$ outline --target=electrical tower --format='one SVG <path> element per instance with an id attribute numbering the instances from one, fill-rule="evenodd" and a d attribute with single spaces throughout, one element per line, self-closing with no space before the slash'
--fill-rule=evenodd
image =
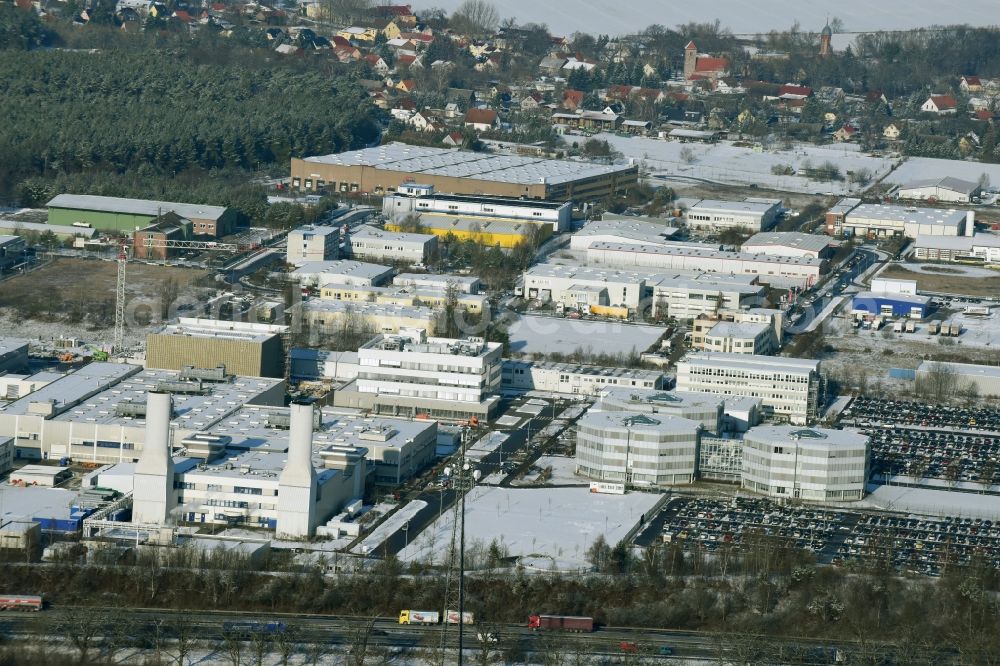
<path id="1" fill-rule="evenodd" d="M 116 306 L 115 317 L 115 325 L 111 357 L 113 358 L 124 354 L 124 329 L 126 290 L 126 265 L 128 261 L 128 237 L 126 236 L 120 242 L 117 260 Z"/>
<path id="2" fill-rule="evenodd" d="M 464 600 L 465 501 L 467 492 L 474 487 L 480 476 L 479 470 L 472 470 L 465 458 L 469 428 L 463 429 L 458 460 L 454 468 L 446 468 L 445 473 L 451 478 L 452 488 L 456 495 L 451 518 L 451 537 L 446 564 L 445 586 L 442 630 L 441 635 L 441 666 L 446 666 L 448 641 L 450 632 L 449 613 L 457 611 L 457 628 L 458 632 L 457 661 L 458 666 L 462 666 L 463 662 L 465 605 Z"/>

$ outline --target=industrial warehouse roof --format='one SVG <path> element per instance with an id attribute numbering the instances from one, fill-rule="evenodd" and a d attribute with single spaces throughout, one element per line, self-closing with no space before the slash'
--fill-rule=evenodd
<path id="1" fill-rule="evenodd" d="M 566 160 L 555 160 L 406 145 L 399 143 L 391 143 L 386 145 L 335 154 L 304 158 L 305 162 L 342 166 L 365 166 L 390 171 L 465 178 L 519 184 L 559 184 L 636 169 L 634 166 L 608 165 Z"/>
<path id="2" fill-rule="evenodd" d="M 32 413 L 32 404 L 48 403 L 52 405 L 55 414 L 117 383 L 124 378 L 141 371 L 141 367 L 128 364 L 96 362 L 84 366 L 53 381 L 27 396 L 0 408 L 1 414 L 24 415 Z"/>
<path id="3" fill-rule="evenodd" d="M 972 182 L 949 176 L 936 178 L 915 180 L 902 184 L 899 188 L 900 193 L 906 190 L 936 187 L 949 190 L 963 194 L 968 196 L 980 188 L 978 183 Z"/>
<path id="4" fill-rule="evenodd" d="M 203 430 L 244 404 L 257 398 L 263 393 L 282 383 L 282 379 L 250 377 L 232 377 L 230 381 L 218 382 L 205 381 L 201 384 L 203 393 L 187 393 L 169 389 L 173 396 L 173 422 L 180 428 L 191 430 Z M 154 390 L 163 382 L 179 382 L 180 372 L 164 370 L 141 370 L 141 371 L 71 407 L 54 419 L 82 423 L 126 425 L 138 427 L 146 425 L 144 415 L 118 415 L 117 406 L 126 403 L 145 405 L 148 392 Z"/>
<path id="5" fill-rule="evenodd" d="M 796 444 L 803 448 L 817 447 L 825 449 L 836 447 L 864 447 L 868 441 L 868 437 L 854 430 L 840 430 L 823 428 L 780 425 L 761 425 L 750 429 L 744 437 L 748 440 L 767 443 L 786 443 L 790 445 Z"/>
<path id="6" fill-rule="evenodd" d="M 928 235 L 917 235 L 915 239 L 915 247 L 962 251 L 971 252 L 974 247 L 1000 247 L 1000 235 L 980 233 L 973 236 L 950 236 Z"/>
<path id="7" fill-rule="evenodd" d="M 572 207 L 572 202 L 547 201 L 534 199 L 522 199 L 510 197 L 466 195 L 439 193 L 435 193 L 416 197 L 422 199 L 447 202 L 477 203 L 479 204 L 544 209 L 556 211 L 567 206 Z"/>
<path id="8" fill-rule="evenodd" d="M 28 346 L 30 342 L 26 339 L 10 337 L 0 337 L 0 357 L 17 351 Z"/>
<path id="9" fill-rule="evenodd" d="M 341 314 L 350 313 L 361 317 L 366 316 L 403 317 L 430 321 L 435 316 L 434 309 L 420 306 L 402 306 L 391 304 L 346 301 L 326 299 L 311 299 L 300 304 L 304 311 L 313 312 L 327 312 L 333 314 Z"/>
<path id="10" fill-rule="evenodd" d="M 894 222 L 911 222 L 925 224 L 958 225 L 966 219 L 966 211 L 953 209 L 940 209 L 878 204 L 861 204 L 852 210 L 847 217 L 847 223 L 851 224 L 860 219 L 870 219 Z"/>
<path id="11" fill-rule="evenodd" d="M 736 369 L 748 371 L 760 371 L 777 372 L 784 371 L 790 374 L 796 374 L 804 372 L 818 372 L 820 364 L 818 360 L 740 354 L 724 352 L 693 352 L 688 354 L 679 362 L 700 366 L 706 366 L 716 369 Z"/>
<path id="12" fill-rule="evenodd" d="M 450 284 L 463 285 L 470 288 L 479 285 L 480 281 L 479 277 L 458 275 L 452 274 L 431 274 L 409 273 L 400 273 L 394 278 L 393 283 L 397 285 L 417 284 L 421 283 L 434 284 L 440 284 L 443 288 Z"/>
<path id="13" fill-rule="evenodd" d="M 757 322 L 739 322 L 719 321 L 707 332 L 706 336 L 710 338 L 717 338 L 752 339 L 765 332 L 772 327 L 768 324 Z"/>
<path id="14" fill-rule="evenodd" d="M 203 338 L 212 339 L 221 339 L 263 343 L 286 331 L 287 326 L 193 318 L 182 318 L 175 324 L 169 324 L 154 334 Z"/>
<path id="15" fill-rule="evenodd" d="M 479 217 L 459 217 L 429 213 L 419 213 L 419 222 L 421 226 L 431 229 L 460 231 L 468 233 L 524 235 L 539 227 L 538 222 L 524 221 L 498 220 Z"/>
<path id="16" fill-rule="evenodd" d="M 743 248 L 767 246 L 787 247 L 805 251 L 821 252 L 831 245 L 837 245 L 836 241 L 827 236 L 797 232 L 762 232 L 753 235 L 743 243 Z"/>
<path id="17" fill-rule="evenodd" d="M 538 369 L 555 371 L 568 374 L 604 377 L 623 377 L 637 379 L 659 380 L 664 374 L 660 372 L 651 370 L 632 369 L 616 367 L 611 367 L 544 361 L 524 361 L 513 359 L 505 359 L 504 364 L 529 366 Z"/>
<path id="18" fill-rule="evenodd" d="M 627 241 L 632 240 L 647 243 L 667 245 L 690 245 L 690 243 L 667 240 L 678 232 L 677 228 L 668 226 L 664 224 L 633 219 L 616 217 L 612 219 L 596 220 L 589 222 L 581 229 L 572 235 L 576 238 L 583 238 L 591 236 L 615 236 Z"/>
<path id="19" fill-rule="evenodd" d="M 713 200 L 709 199 L 701 200 L 689 207 L 689 211 L 696 210 L 700 212 L 710 211 L 718 212 L 748 213 L 762 215 L 781 203 L 781 199 L 765 199 L 749 198 L 743 201 L 739 201 Z"/>
<path id="20" fill-rule="evenodd" d="M 728 289 L 749 292 L 758 292 L 762 288 L 756 284 L 757 275 L 723 275 L 716 273 L 673 271 L 667 273 L 639 272 L 560 264 L 538 264 L 525 271 L 525 277 L 570 279 L 582 281 L 595 281 L 604 283 L 627 284 L 637 284 L 641 282 L 651 286 L 660 286 L 664 288 L 675 287 L 694 289 L 713 289 L 723 285 Z"/>
<path id="21" fill-rule="evenodd" d="M 226 211 L 226 207 L 170 202 L 89 195 L 61 194 L 48 201 L 47 207 L 142 215 L 157 217 L 167 211 L 171 211 L 182 217 L 202 219 L 219 219 Z"/>
<path id="22" fill-rule="evenodd" d="M 693 436 L 697 430 L 702 428 L 701 423 L 686 418 L 658 413 L 654 414 L 624 411 L 616 412 L 607 412 L 590 410 L 578 421 L 578 427 L 587 427 L 614 430 L 642 431 L 666 434 L 689 433 Z"/>
<path id="23" fill-rule="evenodd" d="M 597 251 L 611 251 L 630 252 L 640 254 L 650 254 L 725 259 L 805 266 L 821 266 L 825 261 L 811 256 L 790 256 L 759 254 L 695 248 L 689 245 L 644 245 L 628 243 L 617 243 L 600 241 L 591 245 L 589 249 Z"/>
<path id="24" fill-rule="evenodd" d="M 425 234 L 389 231 L 369 225 L 362 225 L 351 231 L 350 236 L 351 239 L 374 239 L 383 240 L 387 242 L 393 242 L 425 244 L 431 241 L 436 237 L 431 234 Z"/>
<path id="25" fill-rule="evenodd" d="M 313 449 L 317 452 L 333 445 L 345 447 L 368 448 L 375 446 L 399 448 L 434 426 L 435 422 L 366 416 L 357 414 L 337 413 L 328 409 L 322 411 L 319 425 L 313 433 Z M 288 420 L 289 409 L 282 407 L 246 406 L 213 426 L 210 431 L 212 435 L 224 435 L 232 438 L 230 447 L 240 449 L 254 449 L 259 448 L 274 452 L 287 452 L 289 444 L 289 431 L 286 426 L 278 427 L 271 425 L 276 416 Z"/>
<path id="26" fill-rule="evenodd" d="M 374 280 L 391 273 L 393 269 L 387 266 L 351 260 L 328 260 L 324 261 L 312 261 L 304 263 L 290 274 L 297 277 L 308 276 L 321 276 L 331 277 L 338 276 L 357 277 Z"/>

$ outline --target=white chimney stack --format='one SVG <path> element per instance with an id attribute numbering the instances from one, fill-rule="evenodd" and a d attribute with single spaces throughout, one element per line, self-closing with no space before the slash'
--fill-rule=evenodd
<path id="1" fill-rule="evenodd" d="M 279 477 L 276 532 L 280 536 L 295 538 L 305 538 L 310 536 L 314 527 L 316 492 L 316 476 L 312 461 L 312 444 L 314 409 L 312 403 L 301 401 L 293 401 L 290 406 L 290 418 L 289 441 L 286 464 Z"/>
<path id="2" fill-rule="evenodd" d="M 970 210 L 971 211 L 967 211 L 966 217 L 965 228 L 965 236 L 970 237 L 974 236 L 975 230 L 975 212 Z"/>
<path id="3" fill-rule="evenodd" d="M 170 422 L 172 415 L 172 398 L 170 393 L 151 391 L 147 393 L 145 441 L 133 478 L 133 522 L 143 524 L 166 524 L 170 512 L 176 507 L 176 494 L 174 488 L 174 466 L 171 453 Z"/>

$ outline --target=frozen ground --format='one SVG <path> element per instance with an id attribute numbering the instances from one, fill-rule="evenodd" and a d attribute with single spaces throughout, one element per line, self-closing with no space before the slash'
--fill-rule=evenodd
<path id="1" fill-rule="evenodd" d="M 501 431 L 493 431 L 484 436 L 467 449 L 465 454 L 467 459 L 473 462 L 479 461 L 497 449 L 509 438 L 509 434 Z"/>
<path id="2" fill-rule="evenodd" d="M 468 545 L 485 547 L 495 539 L 502 541 L 512 556 L 540 556 L 561 569 L 578 569 L 587 567 L 586 552 L 601 533 L 609 544 L 616 544 L 637 524 L 643 514 L 651 510 L 662 496 L 648 493 L 631 493 L 627 495 L 590 494 L 589 488 L 554 488 L 522 489 L 477 486 L 468 494 L 466 502 L 466 536 Z M 419 535 L 400 555 L 403 560 L 442 558 L 449 538 L 450 516 L 436 521 Z"/>
<path id="3" fill-rule="evenodd" d="M 772 149 L 757 153 L 753 148 L 735 146 L 731 141 L 723 141 L 713 144 L 699 144 L 640 137 L 623 137 L 612 134 L 599 134 L 598 138 L 606 140 L 627 158 L 634 158 L 653 175 L 666 174 L 667 178 L 691 179 L 737 185 L 755 184 L 767 188 L 793 192 L 839 195 L 858 191 L 860 186 L 850 183 L 846 177 L 848 172 L 866 169 L 872 173 L 872 182 L 890 171 L 893 160 L 863 154 L 855 144 L 833 144 L 825 146 L 798 144 L 791 150 Z M 845 177 L 843 181 L 815 181 L 798 175 L 786 176 L 771 174 L 773 166 L 791 166 L 797 172 L 809 162 L 813 166 L 819 166 L 828 161 L 836 163 Z M 692 157 L 688 160 L 681 159 L 681 151 L 690 151 Z"/>
<path id="4" fill-rule="evenodd" d="M 886 178 L 885 183 L 904 184 L 914 180 L 937 178 L 944 176 L 950 176 L 978 183 L 981 174 L 985 173 L 989 175 L 991 184 L 1000 186 L 1000 164 L 990 164 L 979 162 L 918 157 L 910 157 Z"/>
<path id="5" fill-rule="evenodd" d="M 665 332 L 665 328 L 608 321 L 578 320 L 550 317 L 526 315 L 521 317 L 510 326 L 509 330 L 511 351 L 516 354 L 542 354 L 554 352 L 571 353 L 578 349 L 593 353 L 618 354 L 642 353 L 653 345 Z"/>
<path id="6" fill-rule="evenodd" d="M 721 22 L 722 27 L 741 34 L 787 29 L 796 21 L 804 31 L 820 31 L 829 16 L 835 16 L 843 21 L 846 31 L 898 30 L 944 24 L 965 23 L 978 26 L 996 23 L 995 0 L 966 0 L 948 5 L 945 12 L 940 4 L 927 1 L 891 0 L 875 3 L 859 0 L 843 0 L 835 4 L 786 0 L 761 0 L 757 2 L 742 0 L 720 0 L 710 3 L 644 0 L 630 3 L 610 3 L 603 0 L 551 0 L 547 2 L 534 2 L 530 0 L 509 0 L 497 6 L 502 18 L 514 17 L 520 25 L 529 22 L 545 23 L 555 35 L 569 35 L 574 32 L 616 34 L 640 31 L 654 22 L 671 27 L 690 22 Z M 436 4 L 450 13 L 461 4 L 461 0 L 445 0 Z"/>

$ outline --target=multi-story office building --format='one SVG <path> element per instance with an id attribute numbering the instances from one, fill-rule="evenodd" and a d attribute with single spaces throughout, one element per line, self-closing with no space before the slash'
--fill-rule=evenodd
<path id="1" fill-rule="evenodd" d="M 354 407 L 367 407 L 380 414 L 465 420 L 474 417 L 482 419 L 493 417 L 498 407 L 501 376 L 501 344 L 493 342 L 485 342 L 480 338 L 457 339 L 443 338 L 427 338 L 425 330 L 405 330 L 396 335 L 379 335 L 358 349 L 358 379 L 335 395 L 335 404 Z"/>
<path id="2" fill-rule="evenodd" d="M 681 417 L 635 412 L 608 412 L 591 410 L 577 424 L 576 470 L 579 475 L 598 481 L 623 483 L 630 486 L 659 486 L 689 483 L 695 479 L 698 448 L 702 427 L 698 422 Z"/>
<path id="3" fill-rule="evenodd" d="M 677 364 L 677 390 L 761 398 L 764 412 L 775 418 L 787 420 L 794 424 L 806 424 L 815 419 L 821 392 L 820 362 L 815 360 L 710 352 L 691 352 Z"/>
<path id="4" fill-rule="evenodd" d="M 340 235 L 340 227 L 334 226 L 322 226 L 307 225 L 291 230 L 287 235 L 287 263 L 295 265 L 300 265 L 306 262 L 334 260 L 339 257 Z"/>
<path id="5" fill-rule="evenodd" d="M 363 224 L 348 235 L 345 244 L 349 249 L 351 256 L 362 260 L 415 264 L 428 261 L 437 253 L 438 238 L 432 234 L 408 233 L 381 229 Z"/>
<path id="6" fill-rule="evenodd" d="M 741 487 L 773 497 L 819 501 L 845 501 L 863 499 L 869 472 L 869 437 L 854 431 L 765 425 L 748 430 L 743 441 L 742 470 Z"/>
<path id="7" fill-rule="evenodd" d="M 618 387 L 607 389 L 601 393 L 601 399 L 597 406 L 601 411 L 616 412 L 630 412 L 660 414 L 684 418 L 700 423 L 706 432 L 719 433 L 722 429 L 725 402 L 722 397 L 717 395 L 698 393 Z"/>

